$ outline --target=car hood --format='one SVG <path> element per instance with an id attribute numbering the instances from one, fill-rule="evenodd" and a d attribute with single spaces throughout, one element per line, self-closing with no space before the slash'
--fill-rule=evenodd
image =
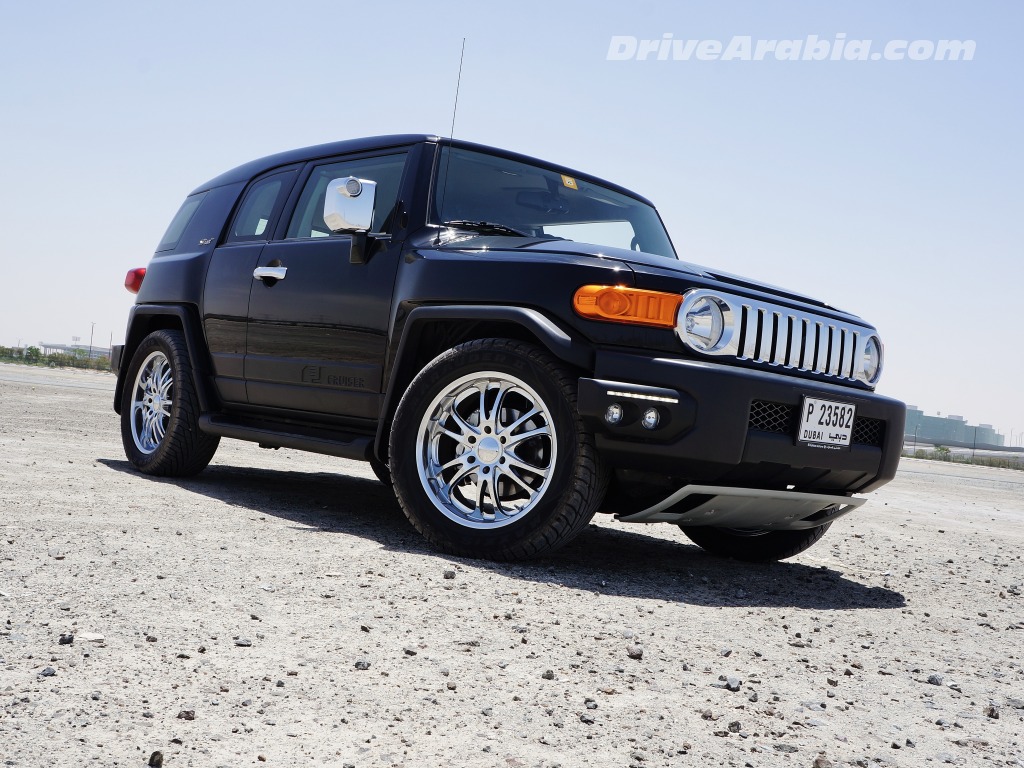
<path id="1" fill-rule="evenodd" d="M 447 242 L 447 246 L 467 250 L 510 250 L 592 257 L 613 260 L 627 264 L 637 273 L 638 284 L 644 282 L 642 275 L 670 277 L 675 276 L 685 276 L 701 278 L 701 282 L 709 287 L 716 283 L 778 297 L 805 304 L 832 309 L 843 312 L 819 300 L 766 283 L 673 258 L 640 252 L 567 240 L 530 239 L 502 236 L 470 235 Z"/>

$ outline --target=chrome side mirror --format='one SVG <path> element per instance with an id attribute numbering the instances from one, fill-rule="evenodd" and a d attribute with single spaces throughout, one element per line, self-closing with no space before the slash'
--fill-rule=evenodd
<path id="1" fill-rule="evenodd" d="M 323 214 L 325 223 L 335 233 L 367 233 L 371 227 L 373 219 L 377 182 L 351 176 L 333 180 L 329 183 L 325 197 Z"/>

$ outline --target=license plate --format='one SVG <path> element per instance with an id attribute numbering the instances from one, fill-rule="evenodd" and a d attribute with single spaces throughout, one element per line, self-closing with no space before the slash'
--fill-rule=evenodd
<path id="1" fill-rule="evenodd" d="M 812 447 L 833 450 L 849 449 L 851 442 L 852 431 L 855 415 L 855 406 L 851 404 L 825 400 L 804 396 L 796 442 Z"/>

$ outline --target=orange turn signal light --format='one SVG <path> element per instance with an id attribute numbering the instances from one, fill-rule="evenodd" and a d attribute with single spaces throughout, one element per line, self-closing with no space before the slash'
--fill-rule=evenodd
<path id="1" fill-rule="evenodd" d="M 573 302 L 575 312 L 586 318 L 672 329 L 676 323 L 676 315 L 684 297 L 678 294 L 616 286 L 586 285 L 576 291 Z"/>

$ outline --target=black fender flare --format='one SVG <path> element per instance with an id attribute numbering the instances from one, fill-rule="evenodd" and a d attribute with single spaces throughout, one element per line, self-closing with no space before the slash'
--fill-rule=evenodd
<path id="1" fill-rule="evenodd" d="M 127 373 L 136 350 L 143 340 L 153 331 L 180 326 L 185 338 L 191 365 L 195 376 L 195 386 L 202 413 L 210 413 L 218 410 L 217 399 L 212 383 L 212 367 L 206 349 L 198 313 L 194 307 L 179 305 L 138 304 L 132 306 L 114 394 L 114 409 L 119 415 Z"/>
<path id="2" fill-rule="evenodd" d="M 492 305 L 446 305 L 417 307 L 408 314 L 402 327 L 401 338 L 391 364 L 372 454 L 382 461 L 386 453 L 392 416 L 404 391 L 399 385 L 405 372 L 402 362 L 410 355 L 409 349 L 415 347 L 421 329 L 434 322 L 455 320 L 503 322 L 520 326 L 537 338 L 547 350 L 560 359 L 576 367 L 589 371 L 593 369 L 594 353 L 592 346 L 576 341 L 557 324 L 540 311 L 528 307 Z"/>

